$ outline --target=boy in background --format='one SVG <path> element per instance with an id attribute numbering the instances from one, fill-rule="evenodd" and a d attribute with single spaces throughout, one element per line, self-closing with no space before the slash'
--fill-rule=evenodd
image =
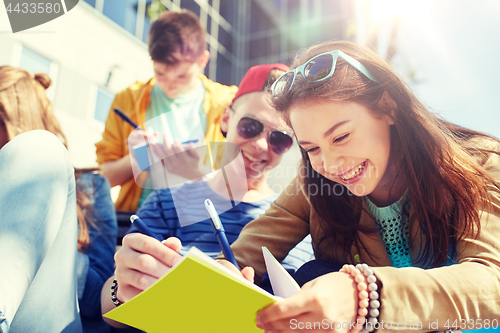
<path id="1" fill-rule="evenodd" d="M 152 190 L 148 183 L 152 180 L 148 172 L 142 172 L 134 179 L 133 164 L 137 163 L 128 148 L 145 141 L 154 140 L 168 131 L 175 140 L 171 142 L 163 142 L 166 150 L 174 153 L 184 150 L 180 142 L 191 140 L 214 142 L 225 141 L 219 127 L 225 106 L 229 104 L 237 90 L 236 86 L 229 87 L 213 82 L 200 73 L 205 67 L 210 57 L 205 39 L 206 33 L 197 16 L 188 10 L 183 9 L 177 12 L 168 11 L 161 14 L 151 27 L 149 34 L 149 51 L 153 64 L 155 77 L 144 83 L 137 82 L 117 94 L 113 102 L 106 122 L 102 140 L 96 144 L 97 161 L 100 166 L 102 174 L 109 180 L 112 187 L 118 185 L 122 186 L 114 206 L 119 211 L 136 211 Z M 181 155 L 185 160 L 180 161 L 169 171 L 192 180 L 203 175 L 197 168 L 199 157 L 194 153 Z M 146 123 L 145 131 L 134 128 L 112 111 L 116 108 L 120 109 L 133 121 L 142 127 Z M 153 127 L 146 126 L 151 121 L 161 118 L 163 121 Z M 214 162 L 219 162 L 221 156 L 217 155 Z M 150 172 L 155 172 L 152 165 Z"/>

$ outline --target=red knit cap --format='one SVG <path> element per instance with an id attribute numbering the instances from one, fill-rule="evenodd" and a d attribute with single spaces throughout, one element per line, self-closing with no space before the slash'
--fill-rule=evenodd
<path id="1" fill-rule="evenodd" d="M 285 72 L 289 70 L 289 68 L 286 64 L 276 63 L 272 64 L 257 65 L 250 68 L 246 73 L 243 78 L 241 82 L 237 93 L 232 101 L 234 103 L 236 99 L 246 94 L 253 92 L 258 92 L 263 91 L 267 86 L 268 77 L 271 70 L 276 69 L 282 70 Z"/>

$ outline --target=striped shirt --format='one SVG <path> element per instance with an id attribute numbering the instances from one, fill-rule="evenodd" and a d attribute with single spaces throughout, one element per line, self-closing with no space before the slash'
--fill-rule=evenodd
<path id="1" fill-rule="evenodd" d="M 230 245 L 236 240 L 244 226 L 265 212 L 276 198 L 277 194 L 259 201 L 250 203 L 244 202 L 235 203 L 215 193 L 206 182 L 194 182 L 167 189 L 156 190 L 150 194 L 139 210 L 137 214 L 151 230 L 164 238 L 173 237 L 179 238 L 182 243 L 181 254 L 185 254 L 193 245 L 214 259 L 222 251 L 213 231 L 204 206 L 204 200 L 211 199 L 218 213 Z M 302 264 L 314 258 L 310 236 L 307 236 L 303 241 L 290 251 L 287 257 L 283 260 L 282 265 L 287 269 L 297 270 Z M 132 225 L 128 233 L 138 232 L 136 228 Z"/>

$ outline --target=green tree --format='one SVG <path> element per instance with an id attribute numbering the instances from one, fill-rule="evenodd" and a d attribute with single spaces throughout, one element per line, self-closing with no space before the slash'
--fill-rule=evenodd
<path id="1" fill-rule="evenodd" d="M 154 22 L 158 17 L 160 13 L 167 10 L 167 8 L 162 2 L 162 0 L 152 0 L 152 2 L 149 6 L 147 10 L 148 16 L 150 22 Z"/>

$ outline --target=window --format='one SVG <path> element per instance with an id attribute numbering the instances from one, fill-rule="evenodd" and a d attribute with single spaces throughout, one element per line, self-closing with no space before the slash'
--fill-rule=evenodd
<path id="1" fill-rule="evenodd" d="M 152 2 L 152 0 L 147 0 L 146 3 L 146 7 L 144 20 L 144 24 L 142 34 L 142 36 L 138 36 L 136 37 L 142 38 L 143 43 L 147 43 L 150 28 L 151 24 L 148 14 L 149 8 Z"/>
<path id="2" fill-rule="evenodd" d="M 50 69 L 52 61 L 48 58 L 28 48 L 23 46 L 22 49 L 19 68 L 20 67 L 24 69 L 31 73 L 41 73 L 50 74 Z"/>
<path id="3" fill-rule="evenodd" d="M 279 39 L 272 37 L 263 38 L 252 40 L 250 40 L 249 45 L 249 58 L 252 59 L 272 55 L 277 52 L 277 47 L 279 44 Z"/>
<path id="4" fill-rule="evenodd" d="M 53 101 L 55 96 L 55 87 L 57 79 L 58 71 L 58 64 L 52 60 L 37 52 L 18 43 L 15 47 L 14 54 L 16 54 L 15 59 L 13 63 L 14 66 L 24 69 L 30 73 L 34 74 L 39 73 L 43 73 L 48 74 L 51 79 L 52 83 L 48 90 L 46 92 L 49 100 Z"/>
<path id="5" fill-rule="evenodd" d="M 147 40 L 150 27 L 150 23 L 148 15 L 148 10 L 153 0 L 84 0 L 94 7 L 97 5 L 96 10 L 101 11 L 101 5 L 103 14 L 120 26 L 128 32 L 147 44 Z M 142 18 L 139 14 L 144 12 L 144 17 Z"/>
<path id="6" fill-rule="evenodd" d="M 228 85 L 232 84 L 231 76 L 233 67 L 230 61 L 223 55 L 219 53 L 217 58 L 216 77 L 217 82 L 221 83 L 222 84 Z"/>
<path id="7" fill-rule="evenodd" d="M 229 33 L 221 26 L 219 26 L 218 39 L 220 44 L 225 47 L 228 52 L 233 53 L 233 36 Z"/>
<path id="8" fill-rule="evenodd" d="M 194 0 L 182 0 L 181 3 L 181 7 L 187 9 L 191 11 L 199 17 L 200 17 L 200 15 L 201 9 L 199 4 Z"/>
<path id="9" fill-rule="evenodd" d="M 93 7 L 95 7 L 96 3 L 96 0 L 83 0 L 92 6 Z"/>
<path id="10" fill-rule="evenodd" d="M 238 23 L 237 20 L 237 12 L 238 4 L 236 1 L 232 0 L 221 0 L 220 2 L 220 6 L 219 13 L 229 24 L 234 26 Z"/>
<path id="11" fill-rule="evenodd" d="M 135 35 L 137 15 L 137 6 L 138 0 L 104 0 L 103 10 L 103 14 L 125 29 L 132 34 Z"/>
<path id="12" fill-rule="evenodd" d="M 264 11 L 260 5 L 254 2 L 252 3 L 250 15 L 249 17 L 250 21 L 250 33 L 254 33 L 271 29 L 275 27 L 268 13 L 264 12 Z M 276 16 L 280 15 L 276 12 Z"/>
<path id="13" fill-rule="evenodd" d="M 97 86 L 96 100 L 95 104 L 94 119 L 100 122 L 105 123 L 107 116 L 115 95 L 105 88 L 100 86 Z"/>
<path id="14" fill-rule="evenodd" d="M 149 32 L 151 24 L 148 16 L 147 15 L 147 11 L 145 16 L 144 23 L 144 24 L 142 40 L 145 44 L 146 43 L 148 42 Z"/>

